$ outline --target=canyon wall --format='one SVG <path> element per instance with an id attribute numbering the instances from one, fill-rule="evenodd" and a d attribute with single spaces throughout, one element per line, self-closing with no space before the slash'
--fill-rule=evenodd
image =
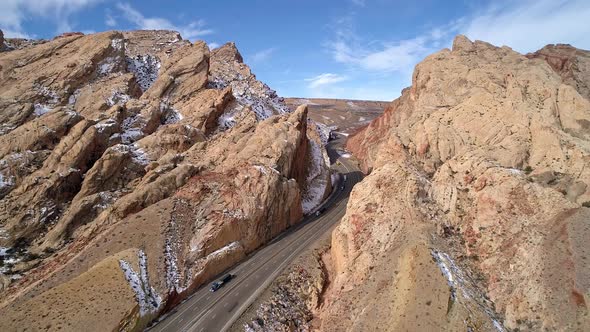
<path id="1" fill-rule="evenodd" d="M 0 257 L 2 264 L 0 272 L 0 329 L 69 329 L 126 330 L 139 329 L 209 280 L 298 221 L 331 192 L 330 173 L 316 124 L 308 120 L 305 105 L 291 112 L 280 97 L 251 73 L 233 42 L 211 51 L 204 42 L 191 43 L 172 31 L 113 31 L 89 35 L 66 34 L 49 41 L 0 53 Z"/>
<path id="2" fill-rule="evenodd" d="M 411 86 L 403 91 L 401 97 L 390 104 L 382 115 L 348 141 L 348 147 L 361 161 L 364 172 L 371 172 L 353 191 L 345 216 L 332 236 L 333 283 L 330 287 L 320 316 L 323 330 L 496 330 L 515 329 L 531 331 L 543 330 L 582 331 L 589 327 L 590 273 L 587 244 L 590 239 L 590 104 L 587 87 L 590 77 L 588 67 L 589 52 L 562 45 L 549 46 L 526 57 L 505 46 L 498 47 L 458 35 L 451 50 L 446 49 L 429 56 L 415 67 Z"/>

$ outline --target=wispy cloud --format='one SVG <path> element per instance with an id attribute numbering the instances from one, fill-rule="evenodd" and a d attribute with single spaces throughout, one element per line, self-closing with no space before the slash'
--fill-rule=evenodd
<path id="1" fill-rule="evenodd" d="M 325 73 L 309 78 L 305 79 L 306 82 L 310 82 L 308 84 L 308 88 L 313 89 L 318 88 L 344 81 L 348 79 L 347 77 L 342 75 L 330 73 Z"/>
<path id="2" fill-rule="evenodd" d="M 117 24 L 117 22 L 116 19 L 109 13 L 111 12 L 107 12 L 105 19 L 105 25 L 112 28 L 113 26 L 114 28 Z"/>
<path id="3" fill-rule="evenodd" d="M 259 51 L 255 53 L 249 57 L 249 62 L 254 63 L 261 62 L 269 60 L 272 55 L 277 49 L 273 47 L 274 48 L 269 48 Z"/>
<path id="4" fill-rule="evenodd" d="M 153 30 L 174 30 L 180 32 L 183 38 L 193 40 L 206 35 L 212 34 L 213 30 L 205 27 L 205 22 L 202 20 L 193 21 L 188 24 L 180 26 L 175 25 L 165 18 L 157 17 L 146 17 L 137 10 L 127 3 L 120 3 L 116 6 L 122 13 L 124 18 L 135 25 L 140 29 Z"/>
<path id="5" fill-rule="evenodd" d="M 421 59 L 430 52 L 434 50 L 433 45 L 441 39 L 446 37 L 447 33 L 440 28 L 427 34 L 417 36 L 411 39 L 384 41 L 366 41 L 355 32 L 354 23 L 354 18 L 351 16 L 338 19 L 335 25 L 335 36 L 333 40 L 326 43 L 328 50 L 336 62 L 348 64 L 362 70 L 380 72 L 405 71 L 412 67 Z"/>
<path id="6" fill-rule="evenodd" d="M 209 42 L 211 43 L 208 43 L 209 48 L 212 50 L 221 46 L 219 43 L 213 42 Z"/>
<path id="7" fill-rule="evenodd" d="M 354 15 L 349 15 L 335 21 L 333 39 L 326 43 L 327 49 L 336 62 L 350 65 L 357 70 L 369 72 L 397 72 L 408 75 L 416 64 L 428 55 L 450 45 L 454 36 L 458 34 L 464 34 L 473 39 L 483 40 L 499 46 L 506 45 L 524 53 L 534 51 L 550 43 L 570 43 L 582 48 L 590 48 L 590 27 L 587 23 L 587 19 L 590 15 L 590 2 L 586 0 L 528 0 L 519 2 L 512 1 L 496 2 L 491 6 L 442 25 L 424 31 L 412 38 L 375 41 L 358 35 L 355 30 Z"/>
<path id="8" fill-rule="evenodd" d="M 31 37 L 24 29 L 23 24 L 28 20 L 36 18 L 42 18 L 50 20 L 56 25 L 56 32 L 59 33 L 73 30 L 70 21 L 70 17 L 75 13 L 92 6 L 103 0 L 45 0 L 41 1 L 35 0 L 0 0 L 0 27 L 8 37 Z"/>
<path id="9" fill-rule="evenodd" d="M 351 0 L 352 3 L 358 6 L 363 7 L 366 5 L 366 0 Z"/>
<path id="10" fill-rule="evenodd" d="M 507 45 L 521 52 L 528 52 L 536 50 L 550 43 L 570 43 L 582 48 L 590 48 L 590 25 L 587 20 L 590 16 L 590 1 L 584 0 L 525 0 L 527 1 L 506 2 L 501 5 L 496 4 L 473 16 L 465 19 L 465 24 L 461 27 L 460 31 L 472 39 L 477 39 L 486 41 L 496 45 Z"/>

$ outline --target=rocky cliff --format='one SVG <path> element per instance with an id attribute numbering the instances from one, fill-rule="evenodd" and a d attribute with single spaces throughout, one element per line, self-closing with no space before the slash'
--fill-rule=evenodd
<path id="1" fill-rule="evenodd" d="M 528 330 L 584 331 L 589 327 L 590 273 L 587 244 L 590 238 L 590 110 L 588 64 L 589 52 L 562 45 L 549 46 L 535 53 L 524 56 L 507 47 L 499 47 L 457 36 L 451 50 L 445 49 L 428 57 L 415 67 L 411 86 L 403 91 L 401 97 L 390 104 L 382 115 L 348 141 L 348 147 L 362 162 L 364 170 L 371 173 L 353 190 L 346 215 L 332 237 L 332 280 L 320 315 L 323 330 L 450 330 Z"/>
<path id="2" fill-rule="evenodd" d="M 331 190 L 330 174 L 317 126 L 308 119 L 305 105 L 291 113 L 275 92 L 255 78 L 232 42 L 211 52 L 204 42 L 189 43 L 174 31 L 113 31 L 89 35 L 67 34 L 50 41 L 0 53 L 0 264 L 1 297 L 0 308 L 0 329 L 71 329 L 129 330 L 140 328 L 205 282 L 301 219 L 303 214 L 312 211 Z"/>

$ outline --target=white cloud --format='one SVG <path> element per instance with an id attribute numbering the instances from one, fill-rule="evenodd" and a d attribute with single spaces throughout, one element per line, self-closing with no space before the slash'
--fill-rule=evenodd
<path id="1" fill-rule="evenodd" d="M 357 5 L 358 6 L 364 7 L 366 4 L 366 0 L 351 0 L 353 4 Z"/>
<path id="2" fill-rule="evenodd" d="M 157 17 L 146 17 L 127 3 L 117 3 L 117 8 L 122 11 L 124 18 L 136 25 L 139 29 L 152 30 L 174 30 L 180 32 L 183 38 L 191 40 L 213 33 L 213 30 L 205 28 L 205 22 L 202 20 L 194 21 L 186 25 L 180 26 L 173 25 L 168 19 Z"/>
<path id="3" fill-rule="evenodd" d="M 353 16 L 342 17 L 335 22 L 334 39 L 326 44 L 329 51 L 336 62 L 347 64 L 358 70 L 368 72 L 398 72 L 407 76 L 416 64 L 428 55 L 450 45 L 454 36 L 458 34 L 464 34 L 473 40 L 483 40 L 498 46 L 507 45 L 522 53 L 531 52 L 551 43 L 569 43 L 580 48 L 590 49 L 590 25 L 587 21 L 590 16 L 590 0 L 538 0 L 508 1 L 497 2 L 481 11 L 470 14 L 441 26 L 424 31 L 412 38 L 380 41 L 369 41 L 358 36 L 355 31 Z"/>
<path id="4" fill-rule="evenodd" d="M 388 41 L 366 42 L 355 33 L 353 22 L 350 17 L 346 17 L 337 21 L 334 40 L 327 43 L 328 50 L 332 55 L 333 59 L 337 62 L 351 65 L 361 70 L 379 72 L 389 72 L 398 71 L 405 72 L 412 70 L 413 66 L 429 53 L 434 51 L 433 45 L 439 44 L 440 40 L 446 37 L 447 33 L 441 28 L 434 29 L 427 34 L 417 36 L 411 39 Z"/>
<path id="5" fill-rule="evenodd" d="M 43 18 L 51 20 L 55 23 L 57 33 L 73 30 L 69 20 L 71 15 L 81 10 L 93 6 L 103 0 L 45 0 L 41 1 L 37 0 L 0 0 L 0 27 L 8 37 L 30 37 L 26 32 L 23 25 L 26 21 L 36 18 Z"/>
<path id="6" fill-rule="evenodd" d="M 105 25 L 109 27 L 115 27 L 117 24 L 117 22 L 115 18 L 111 15 L 107 13 L 106 16 L 105 21 Z"/>
<path id="7" fill-rule="evenodd" d="M 580 48 L 590 48 L 590 25 L 588 21 L 590 17 L 590 1 L 584 0 L 526 0 L 528 1 L 507 2 L 500 6 L 496 5 L 479 14 L 467 19 L 461 31 L 470 38 L 483 40 L 499 46 L 506 45 L 524 53 L 534 51 L 549 43 L 569 43 Z"/>
<path id="8" fill-rule="evenodd" d="M 209 44 L 208 42 L 209 49 L 212 50 L 217 48 L 221 46 L 219 43 L 214 42 L 210 42 Z"/>
<path id="9" fill-rule="evenodd" d="M 249 62 L 253 63 L 266 61 L 269 60 L 272 55 L 276 50 L 276 48 L 272 47 L 274 48 L 269 48 L 259 51 L 255 53 L 249 58 Z"/>
<path id="10" fill-rule="evenodd" d="M 338 74 L 328 73 L 324 73 L 317 76 L 310 78 L 305 79 L 305 81 L 309 82 L 308 85 L 309 88 L 312 89 L 318 88 L 333 84 L 347 80 L 347 77 Z"/>

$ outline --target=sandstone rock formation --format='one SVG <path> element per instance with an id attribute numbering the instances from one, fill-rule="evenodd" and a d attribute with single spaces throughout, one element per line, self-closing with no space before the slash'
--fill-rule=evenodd
<path id="1" fill-rule="evenodd" d="M 324 330 L 500 330 L 504 329 L 582 331 L 589 327 L 590 267 L 587 257 L 590 234 L 590 184 L 590 100 L 588 94 L 587 60 L 590 53 L 567 46 L 549 46 L 526 57 L 506 47 L 497 47 L 458 35 L 451 50 L 445 49 L 428 57 L 415 68 L 411 86 L 385 110 L 384 114 L 349 140 L 348 147 L 361 160 L 364 170 L 372 172 L 353 191 L 346 215 L 332 237 L 333 280 L 320 316 Z"/>
<path id="2" fill-rule="evenodd" d="M 331 191 L 330 173 L 317 126 L 308 120 L 305 105 L 291 113 L 274 91 L 256 79 L 232 43 L 211 51 L 203 41 L 192 44 L 173 31 L 113 31 L 89 35 L 67 34 L 53 40 L 0 54 L 0 240 L 1 283 L 0 330 L 28 327 L 34 330 L 53 328 L 139 329 L 205 282 L 301 219 L 303 213 L 309 212 Z"/>

